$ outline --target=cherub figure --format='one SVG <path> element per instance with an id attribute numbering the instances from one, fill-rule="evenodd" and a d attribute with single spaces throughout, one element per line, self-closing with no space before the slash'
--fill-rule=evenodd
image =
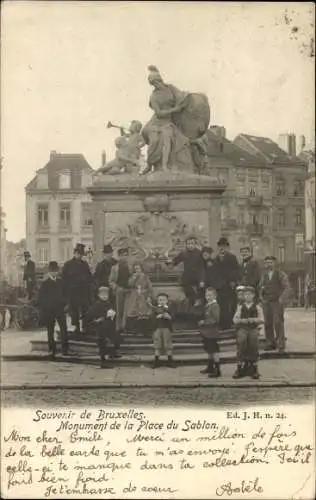
<path id="1" fill-rule="evenodd" d="M 109 162 L 99 170 L 103 173 L 117 174 L 121 173 L 133 173 L 137 167 L 137 172 L 142 168 L 141 158 L 141 149 L 145 144 L 144 140 L 141 134 L 142 123 L 133 119 L 127 132 L 121 127 L 121 136 L 115 140 L 116 152 L 115 159 Z"/>

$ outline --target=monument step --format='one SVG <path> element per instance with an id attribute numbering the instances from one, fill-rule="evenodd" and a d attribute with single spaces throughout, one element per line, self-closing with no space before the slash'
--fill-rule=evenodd
<path id="1" fill-rule="evenodd" d="M 148 343 L 128 344 L 124 343 L 121 345 L 120 352 L 124 355 L 150 355 L 153 353 L 154 349 L 152 342 Z M 75 353 L 81 355 L 98 355 L 98 348 L 97 343 L 69 340 L 69 348 Z M 202 342 L 186 343 L 174 342 L 173 345 L 173 351 L 175 355 L 192 354 L 203 354 L 204 351 Z M 42 339 L 40 340 L 31 340 L 31 352 L 38 352 L 47 353 L 47 341 Z M 220 346 L 221 352 L 234 351 L 236 344 L 235 339 L 220 341 Z M 264 348 L 264 341 L 263 339 L 259 341 L 260 348 Z M 60 349 L 60 342 L 57 342 L 57 349 Z"/>

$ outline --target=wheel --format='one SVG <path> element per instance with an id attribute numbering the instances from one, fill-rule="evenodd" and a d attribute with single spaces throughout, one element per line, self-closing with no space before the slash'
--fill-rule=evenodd
<path id="1" fill-rule="evenodd" d="M 39 314 L 38 310 L 34 307 L 30 305 L 25 305 L 17 309 L 16 313 L 15 322 L 15 326 L 20 329 L 23 330 L 34 328 L 37 328 L 39 324 Z"/>

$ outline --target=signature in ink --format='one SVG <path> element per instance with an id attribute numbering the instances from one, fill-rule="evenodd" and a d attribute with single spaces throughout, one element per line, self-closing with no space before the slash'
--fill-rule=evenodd
<path id="1" fill-rule="evenodd" d="M 257 477 L 253 480 L 242 480 L 240 484 L 233 486 L 231 481 L 226 482 L 216 488 L 216 496 L 222 497 L 225 494 L 229 496 L 234 494 L 253 493 L 251 492 L 259 493 L 263 493 L 263 487 L 259 483 L 259 478 Z"/>

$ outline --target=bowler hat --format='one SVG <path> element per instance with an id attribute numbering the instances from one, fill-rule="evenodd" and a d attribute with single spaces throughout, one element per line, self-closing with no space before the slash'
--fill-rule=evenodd
<path id="1" fill-rule="evenodd" d="M 103 247 L 103 253 L 106 254 L 113 253 L 113 249 L 111 245 L 109 244 L 105 245 Z"/>
<path id="2" fill-rule="evenodd" d="M 229 243 L 227 238 L 226 237 L 222 237 L 218 240 L 217 245 L 220 246 L 229 246 Z"/>
<path id="3" fill-rule="evenodd" d="M 59 269 L 59 267 L 57 261 L 50 261 L 48 265 L 48 270 L 54 272 L 58 271 Z"/>

